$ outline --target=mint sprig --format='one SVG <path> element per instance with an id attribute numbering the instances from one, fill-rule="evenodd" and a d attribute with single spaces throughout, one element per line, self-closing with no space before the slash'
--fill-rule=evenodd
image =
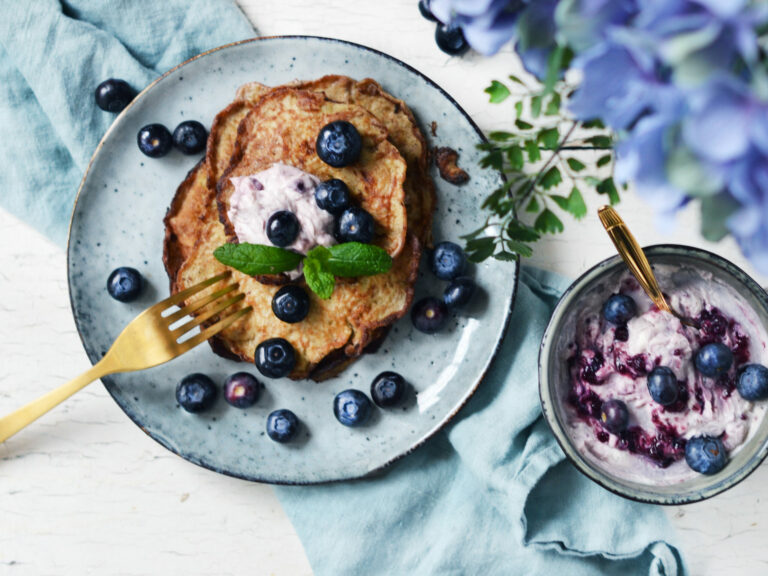
<path id="1" fill-rule="evenodd" d="M 392 259 L 386 251 L 377 246 L 354 242 L 349 242 L 328 247 L 318 246 L 309 251 L 306 256 L 275 246 L 248 244 L 226 244 L 219 247 L 214 251 L 214 257 L 223 264 L 249 275 L 274 274 L 295 269 L 303 260 L 303 272 L 308 287 L 322 299 L 330 299 L 335 285 L 335 277 L 351 277 L 375 275 L 389 271 L 392 265 Z"/>

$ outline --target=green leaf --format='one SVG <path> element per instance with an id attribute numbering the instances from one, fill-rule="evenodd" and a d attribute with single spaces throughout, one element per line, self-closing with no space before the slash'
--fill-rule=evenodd
<path id="1" fill-rule="evenodd" d="M 611 161 L 612 157 L 610 154 L 601 157 L 597 160 L 596 165 L 598 167 L 602 167 L 608 165 Z"/>
<path id="2" fill-rule="evenodd" d="M 529 213 L 537 213 L 540 209 L 540 207 L 537 199 L 534 195 L 529 202 L 525 210 Z"/>
<path id="3" fill-rule="evenodd" d="M 503 84 L 497 80 L 493 80 L 490 86 L 483 90 L 490 95 L 490 103 L 499 103 L 503 101 L 510 96 L 510 92 L 508 88 Z"/>
<path id="4" fill-rule="evenodd" d="M 518 255 L 513 253 L 503 251 L 492 255 L 496 260 L 509 262 L 518 260 Z"/>
<path id="5" fill-rule="evenodd" d="M 486 168 L 490 167 L 498 170 L 502 170 L 503 166 L 503 158 L 502 153 L 500 149 L 496 148 L 483 157 L 480 162 L 481 167 Z"/>
<path id="6" fill-rule="evenodd" d="M 486 208 L 495 209 L 506 194 L 506 190 L 502 187 L 493 191 L 482 203 L 481 208 L 486 209 Z"/>
<path id="7" fill-rule="evenodd" d="M 525 243 L 513 241 L 504 241 L 507 249 L 523 257 L 529 257 L 534 253 L 531 247 Z"/>
<path id="8" fill-rule="evenodd" d="M 494 141 L 504 141 L 514 139 L 515 135 L 509 132 L 503 131 L 493 131 L 489 133 L 489 138 Z"/>
<path id="9" fill-rule="evenodd" d="M 574 158 L 568 158 L 567 161 L 568 166 L 575 172 L 579 172 L 583 170 L 586 166 L 581 162 Z"/>
<path id="10" fill-rule="evenodd" d="M 467 242 L 466 248 L 468 252 L 468 259 L 473 262 L 479 262 L 483 261 L 492 255 L 495 250 L 495 238 L 491 236 L 485 236 L 487 237 L 477 238 Z"/>
<path id="11" fill-rule="evenodd" d="M 520 146 L 516 145 L 512 145 L 507 151 L 507 156 L 510 166 L 511 170 L 517 171 L 521 170 L 524 164 L 523 150 Z"/>
<path id="12" fill-rule="evenodd" d="M 533 228 L 523 223 L 516 219 L 512 219 L 507 226 L 506 231 L 508 237 L 512 240 L 524 242 L 534 242 L 540 238 L 540 234 Z"/>
<path id="13" fill-rule="evenodd" d="M 620 198 L 612 177 L 609 177 L 599 183 L 596 188 L 597 193 L 606 195 L 609 197 L 609 201 L 612 206 L 620 202 Z"/>
<path id="14" fill-rule="evenodd" d="M 540 131 L 537 138 L 539 143 L 546 149 L 553 150 L 557 148 L 559 141 L 559 129 L 556 127 L 552 128 L 546 129 Z"/>
<path id="15" fill-rule="evenodd" d="M 567 197 L 556 195 L 551 196 L 552 200 L 563 210 L 573 215 L 577 220 L 583 218 L 587 212 L 587 208 L 583 198 L 578 188 L 574 186 L 569 196 Z"/>
<path id="16" fill-rule="evenodd" d="M 739 208 L 739 204 L 729 196 L 725 194 L 717 194 L 719 195 L 705 197 L 701 199 L 700 210 L 701 208 L 701 233 L 704 238 L 713 242 L 719 241 L 729 233 L 726 222 L 731 215 Z"/>
<path id="17" fill-rule="evenodd" d="M 538 162 L 541 158 L 541 153 L 537 143 L 533 140 L 525 140 L 525 147 L 530 163 Z"/>
<path id="18" fill-rule="evenodd" d="M 521 130 L 529 130 L 533 128 L 533 125 L 529 123 L 519 119 L 518 118 L 515 122 L 516 127 Z"/>
<path id="19" fill-rule="evenodd" d="M 586 129 L 604 129 L 605 127 L 601 120 L 597 119 L 593 119 L 582 123 L 582 127 Z"/>
<path id="20" fill-rule="evenodd" d="M 548 94 L 552 92 L 560 74 L 564 55 L 564 48 L 558 44 L 551 53 L 548 60 L 547 71 L 544 83 L 543 93 Z"/>
<path id="21" fill-rule="evenodd" d="M 541 115 L 542 101 L 542 96 L 538 95 L 531 98 L 531 114 L 533 118 L 537 118 Z"/>
<path id="22" fill-rule="evenodd" d="M 551 96 L 547 105 L 545 109 L 545 116 L 554 116 L 558 115 L 560 111 L 561 100 L 560 93 L 554 92 Z"/>
<path id="23" fill-rule="evenodd" d="M 563 231 L 564 227 L 562 222 L 553 211 L 547 208 L 537 217 L 534 223 L 534 227 L 539 231 L 543 233 L 559 233 Z"/>
<path id="24" fill-rule="evenodd" d="M 585 183 L 591 186 L 596 187 L 601 183 L 601 180 L 595 177 L 591 176 L 584 176 L 583 179 Z"/>
<path id="25" fill-rule="evenodd" d="M 308 287 L 322 299 L 326 300 L 330 298 L 333 292 L 335 283 L 335 279 L 333 275 L 323 270 L 321 260 L 314 258 L 307 258 L 304 263 L 303 272 Z"/>
<path id="26" fill-rule="evenodd" d="M 519 119 L 521 117 L 523 110 L 523 101 L 519 101 L 515 103 L 516 117 Z"/>
<path id="27" fill-rule="evenodd" d="M 550 189 L 557 186 L 562 182 L 562 178 L 560 170 L 557 166 L 553 166 L 541 177 L 540 182 L 541 186 L 545 189 Z"/>
<path id="28" fill-rule="evenodd" d="M 592 145 L 596 148 L 603 149 L 607 149 L 612 148 L 612 141 L 610 137 L 602 135 L 598 135 L 586 139 L 585 142 Z"/>
<path id="29" fill-rule="evenodd" d="M 295 269 L 300 263 L 303 257 L 302 255 L 279 247 L 244 243 L 239 244 L 225 244 L 215 249 L 213 254 L 216 259 L 223 264 L 233 268 L 250 276 L 266 274 L 275 274 Z"/>
<path id="30" fill-rule="evenodd" d="M 509 79 L 518 84 L 523 85 L 521 86 L 526 86 L 526 84 L 518 77 L 514 75 L 509 75 Z"/>
<path id="31" fill-rule="evenodd" d="M 348 242 L 335 245 L 325 249 L 328 253 L 328 257 L 321 260 L 323 270 L 337 277 L 351 277 L 375 275 L 389 271 L 392 265 L 392 259 L 386 251 L 378 246 L 356 242 Z M 308 252 L 307 259 L 311 259 L 316 248 Z"/>

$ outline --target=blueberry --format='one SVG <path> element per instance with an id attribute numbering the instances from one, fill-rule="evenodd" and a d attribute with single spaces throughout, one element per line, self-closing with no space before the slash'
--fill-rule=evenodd
<path id="1" fill-rule="evenodd" d="M 288 285 L 279 289 L 275 294 L 272 300 L 272 310 L 276 317 L 285 322 L 290 323 L 296 323 L 305 319 L 309 311 L 310 301 L 307 292 L 299 286 L 293 285 Z"/>
<path id="2" fill-rule="evenodd" d="M 443 301 L 432 297 L 427 297 L 420 300 L 412 307 L 411 314 L 412 323 L 417 330 L 429 334 L 435 333 L 443 327 L 447 319 L 447 307 Z"/>
<path id="3" fill-rule="evenodd" d="M 460 246 L 452 242 L 445 241 L 437 244 L 431 254 L 430 262 L 432 271 L 439 279 L 446 280 L 452 280 L 463 274 L 466 268 L 466 257 L 464 252 Z"/>
<path id="4" fill-rule="evenodd" d="M 107 288 L 108 292 L 113 298 L 122 302 L 129 302 L 134 300 L 138 297 L 142 290 L 144 282 L 142 276 L 136 269 L 129 267 L 120 267 L 111 272 L 107 280 Z"/>
<path id="5" fill-rule="evenodd" d="M 470 48 L 460 27 L 452 25 L 442 24 L 437 23 L 435 34 L 435 40 L 438 47 L 443 52 L 452 56 L 456 56 L 464 54 Z"/>
<path id="6" fill-rule="evenodd" d="M 709 475 L 715 474 L 723 469 L 727 462 L 727 454 L 720 438 L 704 435 L 693 437 L 687 440 L 685 451 L 685 459 L 691 469 L 702 474 Z"/>
<path id="7" fill-rule="evenodd" d="M 721 343 L 710 343 L 702 347 L 697 353 L 695 357 L 695 365 L 697 370 L 705 376 L 712 378 L 719 376 L 727 372 L 733 363 L 733 354 L 729 348 Z"/>
<path id="8" fill-rule="evenodd" d="M 448 308 L 458 308 L 467 304 L 471 299 L 477 286 L 471 277 L 462 276 L 454 279 L 447 287 L 444 292 L 443 300 Z"/>
<path id="9" fill-rule="evenodd" d="M 294 242 L 300 230 L 300 226 L 296 215 L 292 212 L 286 210 L 282 210 L 273 213 L 268 219 L 266 225 L 266 234 L 271 243 L 279 247 L 283 247 L 288 246 Z"/>
<path id="10" fill-rule="evenodd" d="M 199 153 L 205 150 L 208 133 L 203 125 L 199 121 L 189 120 L 180 123 L 175 129 L 172 136 L 174 145 L 185 155 L 190 155 Z"/>
<path id="11" fill-rule="evenodd" d="M 154 158 L 158 158 L 166 155 L 170 152 L 173 142 L 172 136 L 166 127 L 161 124 L 150 124 L 141 128 L 137 136 L 138 145 L 141 152 L 150 157 Z"/>
<path id="12" fill-rule="evenodd" d="M 386 371 L 379 374 L 373 381 L 371 387 L 371 397 L 376 404 L 381 407 L 390 407 L 399 404 L 405 394 L 406 386 L 405 380 L 400 374 L 390 371 Z"/>
<path id="13" fill-rule="evenodd" d="M 618 434 L 626 430 L 629 422 L 629 414 L 627 406 L 623 401 L 615 399 L 609 399 L 602 403 L 600 414 L 600 418 L 606 430 L 614 434 Z"/>
<path id="14" fill-rule="evenodd" d="M 259 400 L 261 384 L 252 374 L 245 372 L 238 372 L 229 376 L 224 383 L 224 395 L 226 402 L 237 408 L 246 408 L 251 406 Z"/>
<path id="15" fill-rule="evenodd" d="M 271 338 L 259 344 L 256 349 L 255 354 L 255 364 L 260 373 L 271 378 L 280 378 L 288 375 L 293 369 L 295 365 L 296 359 L 295 351 L 292 345 L 286 340 L 282 338 Z"/>
<path id="16" fill-rule="evenodd" d="M 768 399 L 768 368 L 759 364 L 748 364 L 741 369 L 737 383 L 737 388 L 739 393 L 744 399 L 752 401 Z"/>
<path id="17" fill-rule="evenodd" d="M 339 422 L 345 426 L 354 427 L 361 426 L 367 422 L 372 412 L 372 405 L 370 400 L 364 393 L 354 389 L 349 389 L 343 391 L 336 395 L 333 406 L 334 414 Z"/>
<path id="18" fill-rule="evenodd" d="M 436 17 L 432 13 L 430 8 L 430 4 L 431 0 L 419 0 L 418 4 L 418 8 L 422 17 L 430 21 L 437 22 Z"/>
<path id="19" fill-rule="evenodd" d="M 362 149 L 362 139 L 354 125 L 347 121 L 339 120 L 325 125 L 319 132 L 316 142 L 316 151 L 321 160 L 333 167 L 343 167 L 355 163 L 359 159 Z"/>
<path id="20" fill-rule="evenodd" d="M 178 384 L 176 390 L 176 398 L 180 406 L 188 412 L 192 413 L 196 413 L 204 411 L 210 408 L 213 404 L 217 395 L 217 389 L 214 383 L 206 374 L 194 373 L 183 378 Z"/>
<path id="21" fill-rule="evenodd" d="M 280 409 L 268 414 L 267 421 L 266 430 L 269 437 L 274 441 L 281 443 L 286 443 L 293 439 L 298 431 L 299 423 L 298 419 L 294 413 L 286 409 Z"/>
<path id="22" fill-rule="evenodd" d="M 614 294 L 607 299 L 604 304 L 602 310 L 603 317 L 609 322 L 618 326 L 624 325 L 637 314 L 637 307 L 635 302 L 631 297 L 624 294 Z"/>
<path id="23" fill-rule="evenodd" d="M 337 216 L 341 214 L 350 205 L 350 192 L 348 187 L 341 179 L 331 179 L 319 184 L 315 191 L 315 199 L 319 208 Z"/>
<path id="24" fill-rule="evenodd" d="M 95 100 L 98 107 L 105 111 L 116 113 L 122 111 L 132 100 L 136 94 L 135 90 L 126 82 L 120 79 L 111 78 L 104 81 L 98 85 L 95 91 Z"/>
<path id="25" fill-rule="evenodd" d="M 336 221 L 335 228 L 335 237 L 340 242 L 350 242 L 371 243 L 374 236 L 374 219 L 368 212 L 360 208 L 352 206 L 343 211 Z"/>
<path id="26" fill-rule="evenodd" d="M 647 384 L 649 392 L 654 401 L 663 406 L 669 406 L 673 404 L 677 401 L 679 392 L 676 376 L 672 370 L 665 366 L 658 366 L 651 371 L 647 378 Z"/>

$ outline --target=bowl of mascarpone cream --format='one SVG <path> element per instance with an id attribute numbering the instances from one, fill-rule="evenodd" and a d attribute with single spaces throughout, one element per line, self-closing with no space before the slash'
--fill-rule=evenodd
<path id="1" fill-rule="evenodd" d="M 679 245 L 656 245 L 644 249 L 666 298 L 673 309 L 694 320 L 699 328 L 685 327 L 676 317 L 655 307 L 618 256 L 604 260 L 583 274 L 561 297 L 543 337 L 539 359 L 539 385 L 543 413 L 564 453 L 581 472 L 611 491 L 634 500 L 660 504 L 684 504 L 709 498 L 737 484 L 756 468 L 768 454 L 768 399 L 747 399 L 742 395 L 739 380 L 748 365 L 768 365 L 768 295 L 755 281 L 733 263 L 705 250 Z M 706 345 L 728 348 L 732 362 L 716 376 L 706 376 L 697 367 L 696 357 Z M 703 474 L 690 452 L 703 437 L 725 454 L 725 463 Z M 672 373 L 676 388 L 673 402 L 658 403 L 649 391 L 649 375 L 660 370 Z M 606 301 L 617 293 L 635 302 L 630 319 L 610 322 L 604 310 Z M 616 404 L 622 412 L 616 417 Z"/>

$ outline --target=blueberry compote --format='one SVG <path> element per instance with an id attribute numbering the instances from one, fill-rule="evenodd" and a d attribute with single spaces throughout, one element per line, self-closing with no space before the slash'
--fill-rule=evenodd
<path id="1" fill-rule="evenodd" d="M 574 335 L 563 352 L 570 381 L 566 402 L 571 408 L 571 438 L 580 451 L 598 460 L 615 475 L 631 480 L 667 483 L 681 481 L 698 473 L 686 463 L 686 444 L 689 438 L 703 435 L 719 439 L 729 453 L 747 441 L 756 422 L 762 419 L 765 409 L 762 403 L 748 401 L 735 390 L 741 371 L 747 364 L 768 364 L 767 336 L 756 315 L 742 298 L 726 285 L 695 271 L 680 272 L 675 268 L 663 265 L 654 267 L 671 306 L 697 321 L 699 330 L 685 327 L 675 317 L 656 308 L 632 278 L 618 276 L 586 296 L 575 313 Z M 733 361 L 726 371 L 698 370 L 695 360 L 701 348 L 714 344 L 732 355 Z M 628 414 L 628 422 L 612 405 L 618 403 Z M 616 413 L 621 416 L 621 427 L 616 424 Z M 649 388 L 648 379 L 652 373 L 654 381 Z"/>

